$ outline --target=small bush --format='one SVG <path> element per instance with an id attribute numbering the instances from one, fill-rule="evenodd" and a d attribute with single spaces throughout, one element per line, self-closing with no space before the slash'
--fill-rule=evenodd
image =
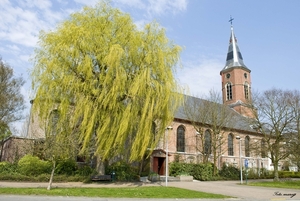
<path id="1" fill-rule="evenodd" d="M 74 175 L 77 168 L 77 166 L 74 160 L 68 159 L 64 160 L 62 160 L 58 161 L 58 163 L 56 167 L 55 172 L 57 174 Z"/>
<path id="2" fill-rule="evenodd" d="M 150 174 L 148 176 L 148 180 L 154 182 L 160 181 L 160 175 L 155 172 L 150 172 Z"/>
<path id="3" fill-rule="evenodd" d="M 170 163 L 169 168 L 169 172 L 170 176 L 189 175 L 191 175 L 191 173 L 193 168 L 192 164 L 188 163 L 174 162 L 172 163 Z"/>
<path id="4" fill-rule="evenodd" d="M 35 177 L 29 176 L 27 176 L 19 174 L 0 174 L 0 180 L 7 181 L 32 181 L 32 177 L 33 178 Z"/>
<path id="5" fill-rule="evenodd" d="M 278 174 L 279 174 L 279 178 L 300 178 L 300 172 L 285 171 L 279 171 Z"/>
<path id="6" fill-rule="evenodd" d="M 8 175 L 10 174 L 0 174 L 0 180 L 7 181 L 17 181 L 36 182 L 49 182 L 50 176 L 50 174 L 43 174 L 35 176 L 29 176 L 18 174 Z M 76 175 L 72 176 L 62 175 L 55 175 L 53 179 L 54 182 L 83 182 L 89 178 L 82 176 Z"/>
<path id="7" fill-rule="evenodd" d="M 8 174 L 12 174 L 17 172 L 17 164 L 15 163 L 4 162 L 0 162 L 0 171 L 3 175 L 4 173 Z"/>
<path id="8" fill-rule="evenodd" d="M 84 165 L 86 166 L 78 167 L 78 169 L 76 171 L 76 175 L 83 176 L 90 176 L 95 170 L 89 166 L 88 165 Z"/>
<path id="9" fill-rule="evenodd" d="M 205 181 L 211 180 L 215 180 L 213 177 L 213 164 L 209 163 L 202 164 L 204 163 L 198 164 L 186 163 L 176 162 L 172 162 L 174 163 L 170 163 L 170 169 L 169 167 L 170 176 L 187 175 L 193 176 L 194 179 Z"/>
<path id="10" fill-rule="evenodd" d="M 203 163 L 201 164 L 192 164 L 193 166 L 192 171 L 190 175 L 192 175 L 194 179 L 204 181 L 209 181 L 214 180 L 213 177 L 213 164 L 209 163 Z"/>
<path id="11" fill-rule="evenodd" d="M 106 174 L 110 174 L 113 172 L 115 172 L 116 180 L 119 181 L 138 181 L 139 178 L 137 174 L 136 175 L 137 170 L 136 170 L 127 163 L 123 161 L 119 161 L 119 162 L 114 163 L 106 168 Z"/>
<path id="12" fill-rule="evenodd" d="M 50 173 L 52 167 L 50 162 L 41 160 L 38 157 L 30 155 L 26 155 L 18 161 L 18 169 L 19 173 L 20 173 L 27 176 L 34 176 L 47 173 Z"/>
<path id="13" fill-rule="evenodd" d="M 240 170 L 237 168 L 233 166 L 224 164 L 222 167 L 222 168 L 219 172 L 219 174 L 220 176 L 225 178 L 228 179 L 236 180 L 240 178 Z"/>
<path id="14" fill-rule="evenodd" d="M 270 171 L 265 168 L 261 168 L 260 171 L 260 178 L 266 179 L 270 179 L 274 178 L 274 174 L 273 171 Z"/>

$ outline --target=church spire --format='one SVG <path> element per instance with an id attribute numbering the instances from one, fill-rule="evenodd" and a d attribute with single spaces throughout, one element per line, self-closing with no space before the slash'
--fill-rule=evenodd
<path id="1" fill-rule="evenodd" d="M 233 28 L 232 23 L 233 18 L 230 18 L 229 22 L 231 23 L 231 32 L 228 51 L 226 61 L 225 67 L 221 70 L 220 74 L 222 79 L 222 89 L 223 103 L 236 111 L 242 115 L 249 117 L 253 117 L 251 106 L 251 75 L 250 77 L 251 70 L 247 68 L 243 61 L 242 55 L 240 51 L 238 46 L 236 37 L 235 37 Z"/>
<path id="2" fill-rule="evenodd" d="M 226 62 L 225 66 L 222 71 L 234 67 L 239 67 L 244 68 L 248 70 L 249 70 L 246 66 L 243 61 L 243 58 L 238 46 L 236 37 L 235 37 L 233 28 L 232 23 L 233 18 L 232 17 L 229 21 L 231 22 L 231 33 L 229 42 L 229 46 L 227 55 Z"/>

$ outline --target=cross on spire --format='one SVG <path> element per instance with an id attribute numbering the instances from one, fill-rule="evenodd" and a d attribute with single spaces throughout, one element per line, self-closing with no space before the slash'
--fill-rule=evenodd
<path id="1" fill-rule="evenodd" d="M 230 20 L 229 21 L 231 24 L 232 26 L 232 21 L 235 19 L 230 16 Z"/>

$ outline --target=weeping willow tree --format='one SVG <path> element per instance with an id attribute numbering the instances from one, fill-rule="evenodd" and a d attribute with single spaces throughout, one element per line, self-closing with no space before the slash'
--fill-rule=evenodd
<path id="1" fill-rule="evenodd" d="M 145 25 L 143 29 L 138 29 L 129 15 L 114 8 L 106 1 L 102 1 L 94 7 L 86 7 L 80 12 L 72 14 L 69 19 L 61 23 L 54 31 L 42 32 L 39 37 L 39 47 L 35 50 L 34 67 L 31 73 L 33 87 L 36 95 L 33 108 L 39 115 L 41 122 L 46 122 L 50 112 L 55 107 L 60 115 L 56 125 L 59 127 L 65 126 L 67 121 L 70 132 L 77 131 L 76 139 L 81 146 L 81 153 L 85 153 L 93 147 L 95 155 L 105 159 L 130 151 L 129 161 L 138 160 L 144 156 L 148 149 L 154 148 L 157 139 L 163 134 L 165 129 L 170 122 L 181 98 L 178 85 L 174 77 L 175 69 L 178 64 L 181 48 L 167 38 L 164 30 L 155 22 Z M 154 121 L 157 125 L 154 138 L 152 126 Z"/>

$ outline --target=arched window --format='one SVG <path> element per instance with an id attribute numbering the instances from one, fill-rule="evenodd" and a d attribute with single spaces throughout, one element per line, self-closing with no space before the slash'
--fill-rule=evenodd
<path id="1" fill-rule="evenodd" d="M 261 158 L 265 158 L 266 156 L 266 148 L 265 141 L 263 138 L 261 141 Z"/>
<path id="2" fill-rule="evenodd" d="M 209 130 L 207 130 L 205 131 L 204 140 L 204 154 L 211 154 L 211 134 Z"/>
<path id="3" fill-rule="evenodd" d="M 246 157 L 250 157 L 250 137 L 248 136 L 246 136 L 245 141 L 245 155 Z"/>
<path id="4" fill-rule="evenodd" d="M 249 99 L 249 86 L 247 82 L 245 82 L 244 87 L 244 91 L 245 99 Z"/>
<path id="5" fill-rule="evenodd" d="M 177 129 L 177 152 L 185 152 L 185 130 L 183 126 L 179 126 Z"/>
<path id="6" fill-rule="evenodd" d="M 226 100 L 232 100 L 232 84 L 231 83 L 227 83 L 226 86 Z"/>
<path id="7" fill-rule="evenodd" d="M 233 146 L 233 135 L 230 133 L 228 136 L 228 156 L 233 156 L 234 155 Z"/>

